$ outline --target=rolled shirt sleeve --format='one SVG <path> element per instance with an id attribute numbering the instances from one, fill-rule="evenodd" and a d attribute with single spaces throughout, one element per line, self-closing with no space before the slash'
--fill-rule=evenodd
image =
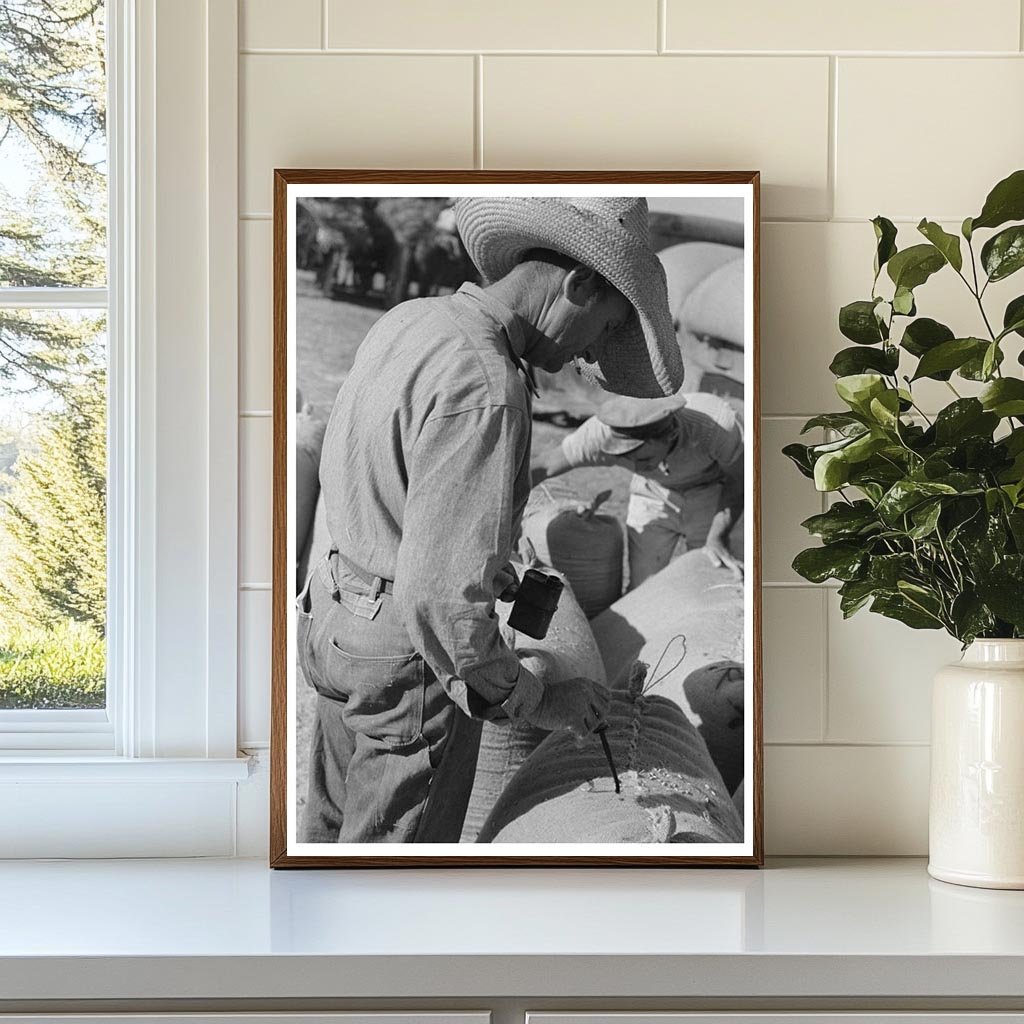
<path id="1" fill-rule="evenodd" d="M 451 698 L 474 718 L 524 717 L 540 703 L 543 685 L 525 668 L 502 638 L 495 610 L 494 580 L 511 556 L 514 519 L 513 489 L 529 452 L 530 425 L 523 410 L 509 406 L 493 405 L 433 416 L 425 422 L 407 461 L 408 488 L 393 592 L 412 641 Z"/>

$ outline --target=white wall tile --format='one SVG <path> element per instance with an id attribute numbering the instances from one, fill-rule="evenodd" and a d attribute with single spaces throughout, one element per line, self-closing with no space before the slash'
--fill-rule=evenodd
<path id="1" fill-rule="evenodd" d="M 804 582 L 791 568 L 792 559 L 799 551 L 817 542 L 799 525 L 803 520 L 823 510 L 822 496 L 815 489 L 812 481 L 801 475 L 792 462 L 781 454 L 781 449 L 790 442 L 814 443 L 822 441 L 822 431 L 813 431 L 802 437 L 799 432 L 802 424 L 798 419 L 762 419 L 761 446 L 762 557 L 762 573 L 764 583 Z"/>
<path id="2" fill-rule="evenodd" d="M 268 743 L 270 735 L 270 691 L 271 683 L 270 668 L 272 595 L 270 590 L 241 591 L 239 597 L 239 744 L 243 749 L 250 745 Z"/>
<path id="3" fill-rule="evenodd" d="M 1001 178 L 1021 166 L 1024 149 L 1024 60 L 946 58 L 891 59 L 855 58 L 838 60 L 838 138 L 835 209 L 836 216 L 869 217 L 883 211 L 888 216 L 956 220 L 978 213 L 989 189 Z"/>
<path id="4" fill-rule="evenodd" d="M 240 384 L 239 409 L 244 412 L 269 411 L 272 406 L 273 352 L 272 323 L 273 294 L 272 265 L 272 223 L 268 220 L 239 222 L 239 268 L 240 280 L 239 313 L 239 362 Z"/>
<path id="5" fill-rule="evenodd" d="M 762 412 L 766 415 L 808 415 L 841 408 L 828 367 L 836 351 L 853 344 L 838 333 L 838 309 L 853 300 L 870 298 L 873 274 L 874 232 L 868 221 L 861 223 L 769 223 L 762 226 L 762 281 L 761 360 Z M 918 313 L 946 324 L 959 336 L 986 336 L 984 324 L 973 296 L 950 268 L 945 268 L 916 290 Z M 955 397 L 945 384 L 923 380 L 914 384 L 914 392 L 926 412 L 941 408 Z M 984 300 L 990 320 L 1001 319 L 1003 308 L 1020 290 L 1012 277 L 991 287 Z M 897 242 L 902 249 L 924 241 L 913 224 L 900 224 Z M 978 385 L 957 378 L 953 383 L 963 396 L 978 392 Z M 1021 348 L 1017 337 L 1005 346 L 1011 360 Z M 879 282 L 879 294 L 892 294 L 886 277 Z M 945 230 L 958 231 L 958 225 L 946 222 Z M 899 337 L 906 321 L 899 320 Z"/>
<path id="6" fill-rule="evenodd" d="M 817 0 L 790 0 L 769 4 L 753 4 L 746 0 L 720 0 L 714 3 L 696 3 L 691 0 L 667 0 L 666 23 L 668 49 L 758 50 L 905 51 L 987 50 L 1010 51 L 1018 50 L 1019 8 L 1017 0 L 980 0 L 979 4 L 937 3 L 933 0 L 903 0 L 898 5 L 885 0 L 862 0 L 854 5 L 830 3 L 825 7 Z"/>
<path id="7" fill-rule="evenodd" d="M 762 591 L 763 678 L 764 686 L 764 734 L 766 742 L 816 742 L 822 739 L 822 726 L 826 636 L 825 601 L 828 596 L 825 588 L 769 588 Z"/>
<path id="8" fill-rule="evenodd" d="M 473 166 L 473 59 L 469 57 L 330 55 L 248 55 L 241 57 L 241 212 L 270 212 L 272 204 L 272 179 L 274 167 L 361 167 L 448 168 Z"/>
<path id="9" fill-rule="evenodd" d="M 761 169 L 763 210 L 770 216 L 825 216 L 828 206 L 827 183 L 828 61 L 820 57 L 791 58 L 611 57 L 490 57 L 483 60 L 484 166 L 518 168 Z"/>
<path id="10" fill-rule="evenodd" d="M 239 12 L 240 45 L 244 48 L 300 48 L 319 49 L 321 45 L 321 0 L 254 0 L 241 0 Z"/>
<path id="11" fill-rule="evenodd" d="M 240 481 L 239 570 L 240 582 L 244 584 L 267 584 L 271 583 L 272 503 L 272 419 L 268 417 L 250 418 L 241 419 L 240 434 Z"/>
<path id="12" fill-rule="evenodd" d="M 807 746 L 768 746 L 765 751 L 765 844 L 768 855 L 923 855 L 927 853 L 929 754 L 928 747 L 852 747 L 811 745 Z"/>
<path id="13" fill-rule="evenodd" d="M 553 50 L 580 50 L 595 49 L 655 51 L 657 44 L 657 0 L 561 0 L 556 5 L 544 0 L 519 0 L 515 3 L 486 4 L 475 0 L 448 0 L 442 11 L 425 11 L 421 0 L 377 0 L 373 4 L 357 0 L 328 0 L 329 45 L 333 48 Z"/>
<path id="14" fill-rule="evenodd" d="M 863 610 L 846 620 L 842 618 L 838 597 L 833 593 L 828 600 L 828 716 L 826 738 L 830 741 L 885 743 L 928 742 L 930 734 L 930 695 L 933 676 L 942 665 L 959 660 L 961 645 L 943 631 L 913 630 L 894 620 Z"/>

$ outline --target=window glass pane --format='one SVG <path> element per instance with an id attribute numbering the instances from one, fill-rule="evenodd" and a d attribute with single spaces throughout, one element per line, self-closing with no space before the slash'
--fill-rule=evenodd
<path id="1" fill-rule="evenodd" d="M 0 287 L 99 286 L 106 282 L 106 63 L 104 49 L 104 6 L 101 0 L 0 0 Z"/>
<path id="2" fill-rule="evenodd" d="M 106 563 L 106 388 L 105 316 L 101 312 L 0 309 L 0 514 L 0 709 L 104 707 L 105 701 Z"/>

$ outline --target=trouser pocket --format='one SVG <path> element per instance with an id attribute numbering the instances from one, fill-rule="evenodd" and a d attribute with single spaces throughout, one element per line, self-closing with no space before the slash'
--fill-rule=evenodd
<path id="1" fill-rule="evenodd" d="M 423 741 L 425 674 L 424 660 L 417 652 L 395 656 L 356 656 L 343 648 L 333 638 L 328 645 L 328 661 L 325 667 L 325 683 L 334 696 L 345 699 L 344 720 L 350 729 L 393 748 L 403 747 Z"/>

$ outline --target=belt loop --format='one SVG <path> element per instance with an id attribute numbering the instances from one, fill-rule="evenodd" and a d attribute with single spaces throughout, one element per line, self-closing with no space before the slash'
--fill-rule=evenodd
<path id="1" fill-rule="evenodd" d="M 379 600 L 384 587 L 385 582 L 381 576 L 375 576 L 373 580 L 372 587 L 371 599 L 375 601 Z"/>
<path id="2" fill-rule="evenodd" d="M 335 567 L 335 561 L 338 553 L 337 549 L 333 548 L 324 556 L 324 563 L 328 572 L 333 600 L 338 600 L 341 592 L 336 576 Z"/>

